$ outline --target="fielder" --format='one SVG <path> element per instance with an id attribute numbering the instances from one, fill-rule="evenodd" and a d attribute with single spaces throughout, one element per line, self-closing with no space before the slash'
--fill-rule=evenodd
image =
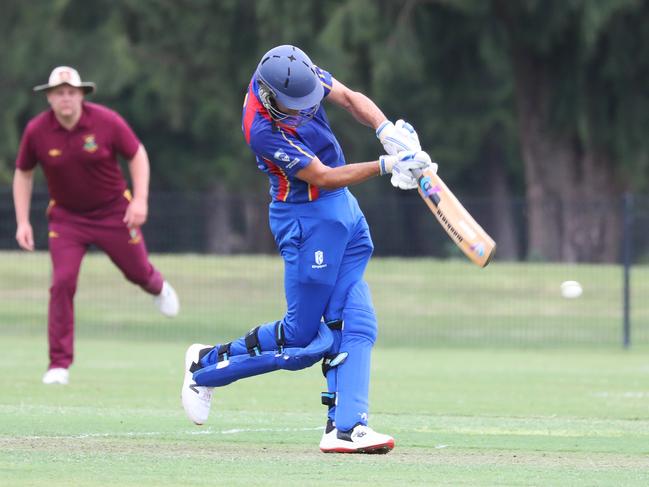
<path id="1" fill-rule="evenodd" d="M 35 165 L 41 163 L 51 199 L 47 210 L 49 247 L 53 270 L 48 315 L 49 368 L 43 377 L 44 384 L 68 384 L 69 368 L 73 361 L 74 319 L 73 304 L 81 262 L 90 244 L 104 250 L 126 278 L 153 296 L 160 312 L 167 316 L 175 316 L 180 309 L 176 292 L 149 261 L 145 243 L 140 228 L 147 219 L 148 207 L 149 161 L 145 148 L 122 117 L 106 107 L 84 101 L 84 95 L 95 91 L 95 83 L 82 82 L 77 70 L 62 65 L 51 72 L 48 83 L 34 88 L 36 92 L 45 91 L 50 108 L 29 121 L 21 140 L 13 183 L 13 193 L 17 224 L 16 240 L 22 249 L 34 251 L 34 240 L 29 215 Z M 128 161 L 134 191 L 131 197 L 117 159 L 119 154 Z"/>
<path id="2" fill-rule="evenodd" d="M 203 424 L 208 417 L 214 387 L 223 386 L 239 379 L 279 369 L 299 370 L 322 360 L 328 390 L 322 394 L 322 402 L 328 406 L 328 417 L 320 448 L 323 452 L 355 453 L 386 453 L 394 447 L 394 438 L 368 428 L 368 398 L 371 351 L 377 335 L 377 324 L 368 286 L 362 278 L 373 249 L 369 228 L 356 200 L 346 187 L 379 175 L 392 174 L 391 184 L 402 189 L 416 189 L 417 182 L 411 171 L 437 167 L 421 149 L 417 135 L 410 125 L 402 121 L 392 124 L 375 104 L 363 94 L 350 90 L 324 70 L 314 65 L 306 54 L 296 47 L 284 44 L 273 49 L 263 56 L 251 80 L 244 103 L 242 127 L 246 141 L 255 155 L 258 168 L 269 176 L 272 201 L 269 208 L 271 230 L 285 265 L 284 280 L 287 310 L 283 318 L 254 328 L 242 338 L 213 346 L 194 344 L 186 352 L 182 402 L 188 416 L 195 424 Z M 358 122 L 373 128 L 388 154 L 377 161 L 347 164 L 340 146 L 330 127 L 322 102 L 325 98 L 349 111 Z"/>

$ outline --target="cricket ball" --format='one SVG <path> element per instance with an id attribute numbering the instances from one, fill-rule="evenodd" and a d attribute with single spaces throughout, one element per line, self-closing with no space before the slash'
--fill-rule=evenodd
<path id="1" fill-rule="evenodd" d="M 564 298 L 571 299 L 577 298 L 582 295 L 583 289 L 579 282 L 572 280 L 570 281 L 566 281 L 562 282 L 560 286 L 561 294 Z"/>

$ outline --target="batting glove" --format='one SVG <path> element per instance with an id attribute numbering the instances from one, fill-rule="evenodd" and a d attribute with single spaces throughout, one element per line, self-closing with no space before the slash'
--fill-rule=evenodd
<path id="1" fill-rule="evenodd" d="M 405 151 L 420 151 L 421 147 L 418 136 L 412 125 L 400 119 L 394 124 L 386 119 L 376 130 L 376 134 L 383 146 L 387 154 L 392 155 L 396 155 L 400 152 Z"/>
<path id="2" fill-rule="evenodd" d="M 418 185 L 418 178 L 425 169 L 436 174 L 438 166 L 436 163 L 432 162 L 430 157 L 425 151 L 404 151 L 395 156 L 393 155 L 387 155 L 381 156 L 379 162 L 381 169 L 381 174 L 392 173 L 391 184 L 395 187 L 404 190 L 416 189 Z"/>

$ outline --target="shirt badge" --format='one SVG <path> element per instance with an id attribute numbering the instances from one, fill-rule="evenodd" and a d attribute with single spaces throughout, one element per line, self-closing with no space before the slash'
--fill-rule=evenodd
<path id="1" fill-rule="evenodd" d="M 96 142 L 94 134 L 84 136 L 84 143 L 83 148 L 86 152 L 93 153 L 98 149 L 98 146 Z"/>
<path id="2" fill-rule="evenodd" d="M 312 269 L 320 269 L 325 268 L 329 265 L 325 263 L 324 262 L 324 252 L 321 250 L 316 250 L 314 253 L 314 258 L 315 264 L 311 265 Z"/>
<path id="3" fill-rule="evenodd" d="M 62 153 L 61 149 L 53 148 L 48 151 L 48 155 L 51 157 L 57 157 L 61 155 Z"/>
<path id="4" fill-rule="evenodd" d="M 274 158 L 279 161 L 285 162 L 289 162 L 290 158 L 282 149 L 278 149 L 274 154 Z"/>

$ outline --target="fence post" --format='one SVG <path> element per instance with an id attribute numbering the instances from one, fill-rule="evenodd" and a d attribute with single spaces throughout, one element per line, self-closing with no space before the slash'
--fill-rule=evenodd
<path id="1" fill-rule="evenodd" d="M 623 234 L 623 344 L 624 348 L 629 348 L 631 343 L 630 301 L 630 275 L 632 262 L 633 210 L 633 195 L 629 192 L 625 192 L 623 199 L 623 211 L 624 215 Z"/>

